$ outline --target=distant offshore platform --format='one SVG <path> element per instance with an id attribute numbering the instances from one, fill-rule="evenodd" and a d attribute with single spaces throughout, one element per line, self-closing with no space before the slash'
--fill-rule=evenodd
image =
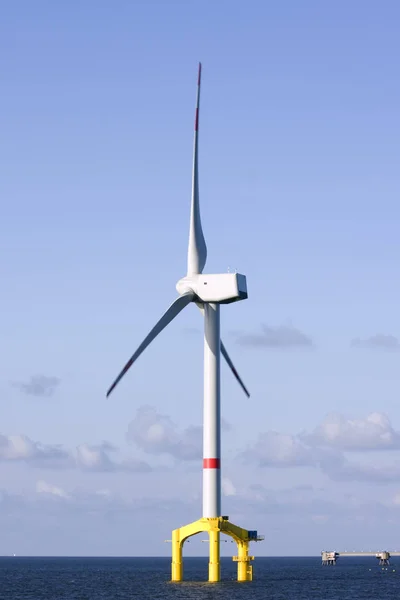
<path id="1" fill-rule="evenodd" d="M 390 563 L 390 558 L 393 556 L 400 556 L 400 552 L 396 551 L 380 551 L 376 552 L 368 551 L 370 552 L 358 551 L 351 552 L 343 551 L 345 552 L 331 551 L 321 551 L 322 565 L 325 566 L 332 566 L 336 565 L 337 559 L 340 557 L 369 557 L 367 556 L 375 557 L 379 562 L 379 566 L 388 566 Z"/>

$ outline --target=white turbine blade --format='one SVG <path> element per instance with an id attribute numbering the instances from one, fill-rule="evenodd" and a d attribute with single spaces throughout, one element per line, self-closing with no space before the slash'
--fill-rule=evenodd
<path id="1" fill-rule="evenodd" d="M 235 377 L 240 385 L 247 396 L 248 397 L 250 397 L 250 394 L 242 380 L 236 370 L 230 358 L 222 341 L 221 342 L 221 352 L 232 372 Z"/>
<path id="2" fill-rule="evenodd" d="M 146 348 L 167 325 L 194 299 L 194 293 L 190 292 L 180 296 L 175 300 L 153 328 L 126 364 L 116 379 L 107 392 L 106 396 L 108 397 L 113 390 L 132 365 L 135 361 L 142 353 Z"/>
<path id="3" fill-rule="evenodd" d="M 198 163 L 198 145 L 199 123 L 200 98 L 201 76 L 201 63 L 199 63 L 198 78 L 197 97 L 195 119 L 194 146 L 192 185 L 192 192 L 188 255 L 188 268 L 187 275 L 189 276 L 202 273 L 206 262 L 207 254 L 207 249 L 202 229 L 200 213 L 199 198 Z"/>
<path id="4" fill-rule="evenodd" d="M 247 396 L 250 397 L 250 394 L 241 378 L 240 377 L 230 358 L 228 353 L 221 339 L 220 346 L 222 355 L 225 359 L 233 374 Z M 201 303 L 196 303 L 199 309 L 204 317 L 204 309 Z"/>

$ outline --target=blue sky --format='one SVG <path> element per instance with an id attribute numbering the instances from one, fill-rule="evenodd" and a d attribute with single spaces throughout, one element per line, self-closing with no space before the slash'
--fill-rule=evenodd
<path id="1" fill-rule="evenodd" d="M 0 22 L 0 54 L 3 89 L 0 115 L 2 176 L 0 180 L 1 368 L 0 520 L 2 527 L 0 554 L 139 554 L 167 554 L 170 530 L 201 515 L 201 464 L 191 427 L 202 426 L 202 316 L 191 306 L 151 346 L 108 401 L 104 393 L 131 353 L 176 295 L 175 282 L 185 274 L 190 200 L 193 123 L 198 60 L 204 64 L 200 129 L 200 194 L 203 225 L 208 248 L 207 272 L 224 272 L 236 268 L 247 275 L 249 300 L 222 309 L 223 340 L 252 395 L 249 403 L 223 367 L 223 414 L 227 424 L 223 439 L 224 511 L 241 525 L 264 532 L 268 541 L 254 551 L 264 554 L 311 554 L 329 546 L 394 546 L 393 523 L 400 524 L 399 299 L 399 148 L 398 2 L 341 2 L 183 2 L 27 2 L 3 6 Z M 149 508 L 152 532 L 146 543 L 126 535 L 127 525 L 142 533 Z M 176 449 L 187 444 L 191 460 L 185 460 Z M 193 543 L 187 553 L 204 553 L 204 545 Z"/>

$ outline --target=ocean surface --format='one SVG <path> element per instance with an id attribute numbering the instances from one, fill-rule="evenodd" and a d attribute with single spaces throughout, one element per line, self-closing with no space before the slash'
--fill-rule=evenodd
<path id="1" fill-rule="evenodd" d="M 214 585 L 203 581 L 207 575 L 207 558 L 185 558 L 186 582 L 170 584 L 170 558 L 41 558 L 1 557 L 0 562 L 0 600 L 158 600 L 214 600 L 259 600 L 263 599 L 278 600 L 400 600 L 400 559 L 393 560 L 391 565 L 384 569 L 376 564 L 375 558 L 341 558 L 335 567 L 322 567 L 320 557 L 310 558 L 256 558 L 253 564 L 254 581 L 242 583 L 235 582 L 236 566 L 230 558 L 222 558 L 222 581 Z"/>

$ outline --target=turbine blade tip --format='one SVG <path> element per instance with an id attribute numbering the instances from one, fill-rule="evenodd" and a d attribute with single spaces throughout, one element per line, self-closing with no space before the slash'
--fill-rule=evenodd
<path id="1" fill-rule="evenodd" d="M 116 386 L 116 383 L 113 383 L 106 393 L 106 397 L 108 398 Z"/>

